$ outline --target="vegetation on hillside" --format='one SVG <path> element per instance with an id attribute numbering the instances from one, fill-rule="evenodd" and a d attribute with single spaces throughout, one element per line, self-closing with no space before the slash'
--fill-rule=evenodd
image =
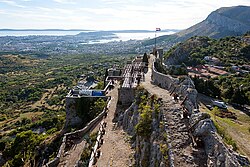
<path id="1" fill-rule="evenodd" d="M 233 75 L 229 76 L 220 76 L 217 78 L 213 79 L 209 79 L 205 81 L 204 80 L 194 76 L 193 80 L 198 91 L 198 92 L 203 93 L 209 96 L 217 98 L 221 98 L 228 102 L 232 103 L 241 104 L 241 105 L 250 103 L 250 73 L 243 78 L 244 77 L 238 77 Z"/>
<path id="2" fill-rule="evenodd" d="M 61 137 L 60 130 L 63 128 L 65 120 L 65 97 L 71 87 L 76 85 L 79 80 L 85 80 L 89 75 L 98 81 L 102 81 L 106 68 L 115 66 L 120 66 L 130 57 L 122 56 L 71 55 L 57 56 L 53 56 L 39 57 L 31 55 L 16 55 L 12 54 L 4 55 L 0 55 L 0 84 L 1 88 L 0 93 L 0 151 L 9 166 L 22 166 L 25 164 L 31 164 L 43 158 L 54 158 L 60 144 Z M 90 110 L 91 119 L 96 116 L 106 103 L 102 99 L 92 103 L 87 110 Z M 22 148 L 14 150 L 18 142 Z M 44 144 L 49 148 L 44 153 Z"/>
<path id="3" fill-rule="evenodd" d="M 201 78 L 197 77 L 193 78 L 197 90 L 201 93 L 214 97 L 221 98 L 228 102 L 232 103 L 243 104 L 249 104 L 250 100 L 250 75 L 246 67 L 241 65 L 250 65 L 250 46 L 249 42 L 250 38 L 249 32 L 241 37 L 228 37 L 216 40 L 206 37 L 193 37 L 182 43 L 178 44 L 165 53 L 165 58 L 166 60 L 170 59 L 176 61 L 177 64 L 182 65 L 179 67 L 174 66 L 167 70 L 164 68 L 156 67 L 165 73 L 179 75 L 185 74 L 185 72 L 181 70 L 183 67 L 190 66 L 205 65 L 203 64 L 209 63 L 203 59 L 207 56 L 216 58 L 220 61 L 215 65 L 222 66 L 227 72 L 231 73 L 227 76 L 221 76 L 214 78 L 209 78 L 205 80 Z M 233 70 L 232 66 L 242 66 L 241 69 L 243 72 L 237 72 Z M 180 57 L 183 60 L 179 63 Z M 174 68 L 176 72 L 172 72 Z"/>
<path id="4" fill-rule="evenodd" d="M 243 41 L 245 37 L 227 37 L 219 39 L 218 40 L 207 37 L 199 37 L 195 36 L 182 43 L 180 43 L 175 46 L 166 52 L 164 57 L 166 60 L 169 56 L 170 57 L 176 56 L 176 52 L 180 52 L 180 50 L 182 54 L 186 55 L 184 62 L 187 65 L 194 66 L 207 63 L 204 60 L 205 56 L 209 56 L 218 58 L 224 66 L 229 67 L 233 64 L 242 65 L 248 63 L 249 63 L 250 59 L 249 54 L 249 44 Z"/>
<path id="5" fill-rule="evenodd" d="M 138 124 L 135 126 L 136 134 L 146 139 L 149 139 L 152 132 L 152 122 L 155 117 L 157 120 L 160 111 L 159 107 L 161 106 L 157 103 L 157 97 L 154 95 L 153 95 L 149 97 L 150 94 L 142 87 L 138 87 L 137 90 L 137 101 L 136 101 L 139 106 L 138 110 L 140 114 L 140 118 Z"/>

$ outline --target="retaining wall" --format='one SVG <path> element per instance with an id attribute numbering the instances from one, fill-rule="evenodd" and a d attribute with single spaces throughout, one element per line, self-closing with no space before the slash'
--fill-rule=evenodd
<path id="1" fill-rule="evenodd" d="M 60 160 L 62 157 L 64 153 L 67 141 L 70 137 L 71 136 L 77 136 L 81 137 L 83 136 L 97 125 L 103 118 L 106 115 L 107 111 L 107 107 L 105 107 L 101 113 L 95 118 L 86 125 L 83 129 L 77 130 L 77 131 L 64 134 L 63 140 L 57 155 L 52 161 L 49 162 L 44 166 L 49 167 L 55 167 L 59 164 Z M 111 99 L 112 98 L 108 97 L 108 103 L 106 104 L 109 104 Z"/>
<path id="2" fill-rule="evenodd" d="M 122 104 L 123 105 L 129 105 L 134 101 L 135 93 L 135 89 L 133 88 L 119 88 L 118 91 L 118 102 Z"/>

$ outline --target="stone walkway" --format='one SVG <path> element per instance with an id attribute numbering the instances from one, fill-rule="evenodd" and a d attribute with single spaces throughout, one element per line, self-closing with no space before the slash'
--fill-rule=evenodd
<path id="1" fill-rule="evenodd" d="M 158 98 L 162 98 L 163 105 L 162 103 L 162 105 L 164 118 L 164 122 L 168 129 L 169 138 L 171 142 L 173 154 L 174 156 L 174 164 L 176 167 L 183 166 L 188 167 L 188 166 L 192 167 L 197 166 L 206 166 L 206 160 L 204 160 L 204 150 L 198 150 L 192 147 L 192 141 L 187 131 L 188 127 L 186 125 L 186 120 L 182 119 L 182 110 L 180 104 L 175 102 L 170 95 L 170 93 L 166 90 L 159 87 L 155 85 L 151 84 L 151 78 L 152 70 L 153 69 L 149 68 L 147 73 L 145 76 L 145 82 L 142 82 L 142 86 L 146 89 L 152 94 L 156 94 Z M 151 54 L 151 58 L 149 62 L 149 67 L 152 67 L 152 63 L 153 59 Z"/>
<path id="2" fill-rule="evenodd" d="M 149 91 L 149 93 L 158 95 L 156 96 L 162 99 L 162 105 L 165 125 L 167 126 L 169 138 L 171 142 L 173 155 L 174 159 L 174 166 L 178 167 L 180 166 L 191 167 L 202 166 L 206 166 L 206 162 L 203 149 L 199 150 L 192 147 L 192 141 L 187 131 L 186 120 L 182 119 L 182 112 L 180 104 L 175 102 L 174 101 L 167 90 L 161 88 L 155 85 L 151 84 L 151 78 L 152 70 L 153 69 L 149 68 L 145 78 L 145 82 L 141 83 L 143 87 Z M 103 136 L 104 142 L 100 149 L 101 153 L 100 157 L 95 165 L 97 167 L 127 167 L 131 165 L 133 157 L 133 151 L 130 147 L 130 144 L 125 140 L 128 140 L 125 132 L 121 129 L 117 129 L 115 124 L 113 121 L 115 112 L 117 108 L 118 90 L 116 85 L 115 87 L 108 95 L 112 97 L 111 103 L 110 103 L 108 115 L 105 120 L 107 123 L 105 130 L 105 135 Z M 73 159 L 77 157 L 70 156 L 66 160 L 61 162 L 62 166 L 67 166 L 70 157 Z M 149 64 L 150 68 L 151 66 L 153 60 L 151 57 Z M 79 142 L 77 149 L 82 147 L 81 142 Z"/>
<path id="3" fill-rule="evenodd" d="M 131 163 L 130 161 L 131 155 L 133 151 L 130 147 L 130 143 L 126 142 L 126 137 L 125 132 L 121 129 L 116 129 L 116 125 L 113 122 L 114 115 L 116 110 L 116 106 L 118 98 L 118 92 L 117 85 L 109 94 L 112 98 L 110 105 L 108 109 L 109 110 L 108 115 L 104 121 L 108 122 L 107 123 L 107 127 L 105 129 L 105 135 L 103 136 L 104 142 L 100 149 L 101 151 L 101 155 L 96 164 L 97 167 L 128 167 Z"/>

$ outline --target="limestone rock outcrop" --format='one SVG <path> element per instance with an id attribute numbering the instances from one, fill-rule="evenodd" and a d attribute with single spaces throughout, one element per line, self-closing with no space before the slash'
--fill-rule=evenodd
<path id="1" fill-rule="evenodd" d="M 208 114 L 204 113 L 198 112 L 197 96 L 198 93 L 194 85 L 192 80 L 188 77 L 180 79 L 173 79 L 173 76 L 163 74 L 156 71 L 153 65 L 152 77 L 152 81 L 157 84 L 166 85 L 164 88 L 172 92 L 176 93 L 180 96 L 185 97 L 182 105 L 188 110 L 190 117 L 188 118 L 190 130 L 192 135 L 196 141 L 202 141 L 205 148 L 205 152 L 207 157 L 207 166 L 211 167 L 215 167 L 219 166 L 226 167 L 249 166 L 250 165 L 249 160 L 245 157 L 238 154 L 232 150 L 226 147 L 226 146 L 223 142 L 221 137 L 217 134 L 216 129 L 213 122 Z M 176 59 L 171 59 L 174 61 Z"/>
<path id="2" fill-rule="evenodd" d="M 250 21 L 249 23 L 250 15 L 250 7 L 248 6 L 234 6 L 232 7 L 224 7 L 212 12 L 205 20 L 185 30 L 181 31 L 176 34 L 177 35 L 179 40 L 184 40 L 194 36 L 208 36 L 214 38 L 221 38 L 227 36 L 235 36 L 240 35 L 245 33 L 245 32 L 250 30 Z"/>
<path id="3" fill-rule="evenodd" d="M 192 115 L 189 120 L 190 125 L 192 128 L 191 130 L 194 137 L 198 138 L 203 142 L 205 147 L 205 151 L 208 157 L 207 164 L 210 167 L 220 166 L 231 167 L 236 167 L 245 165 L 249 165 L 249 161 L 244 157 L 239 155 L 240 154 L 234 154 L 234 151 L 228 149 L 222 141 L 221 137 L 216 133 L 216 129 L 209 115 L 205 113 L 195 113 L 197 114 L 192 114 Z"/>
<path id="4" fill-rule="evenodd" d="M 152 132 L 149 138 L 142 137 L 137 134 L 136 133 L 135 128 L 141 118 L 140 119 L 140 114 L 138 110 L 138 105 L 135 101 L 125 112 L 122 112 L 116 115 L 119 115 L 117 120 L 118 122 L 118 126 L 122 126 L 123 129 L 130 135 L 132 139 L 130 140 L 132 141 L 131 145 L 135 150 L 135 155 L 134 153 L 135 161 L 135 165 L 141 167 L 145 167 L 145 166 L 149 167 L 162 166 L 167 166 L 164 162 L 162 154 L 160 149 L 159 142 L 156 141 L 159 140 L 159 136 L 160 132 L 159 127 L 161 115 L 159 114 L 158 116 L 154 115 L 155 118 L 152 119 L 151 128 L 152 126 Z"/>

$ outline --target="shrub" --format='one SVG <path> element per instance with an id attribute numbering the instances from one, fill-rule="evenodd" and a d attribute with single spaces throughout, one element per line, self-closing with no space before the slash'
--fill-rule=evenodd
<path id="1" fill-rule="evenodd" d="M 162 144 L 161 142 L 160 146 L 160 150 L 163 156 L 164 160 L 168 160 L 168 149 L 169 149 L 167 144 Z"/>

